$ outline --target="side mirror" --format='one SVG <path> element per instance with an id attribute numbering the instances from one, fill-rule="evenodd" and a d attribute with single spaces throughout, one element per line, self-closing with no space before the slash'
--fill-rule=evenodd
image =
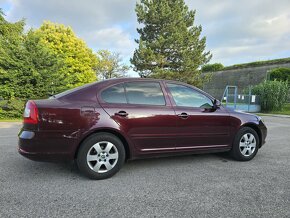
<path id="1" fill-rule="evenodd" d="M 215 99 L 214 98 L 213 104 L 213 108 L 216 109 L 220 107 L 221 106 L 221 102 L 219 100 Z"/>

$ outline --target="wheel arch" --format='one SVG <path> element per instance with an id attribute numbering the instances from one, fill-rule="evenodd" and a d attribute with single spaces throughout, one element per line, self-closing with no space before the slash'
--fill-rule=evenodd
<path id="1" fill-rule="evenodd" d="M 261 131 L 258 126 L 257 124 L 253 123 L 246 123 L 242 125 L 241 128 L 244 127 L 248 127 L 253 129 L 258 134 L 259 140 L 259 148 L 261 147 L 262 143 L 262 135 Z"/>
<path id="2" fill-rule="evenodd" d="M 130 147 L 128 142 L 126 138 L 118 131 L 114 129 L 104 128 L 99 128 L 101 129 L 96 129 L 92 131 L 81 139 L 81 140 L 78 144 L 74 154 L 74 159 L 76 159 L 78 152 L 83 142 L 89 137 L 94 134 L 102 132 L 105 133 L 110 133 L 114 135 L 119 138 L 122 142 L 124 146 L 126 155 L 126 160 L 130 159 L 132 156 Z"/>

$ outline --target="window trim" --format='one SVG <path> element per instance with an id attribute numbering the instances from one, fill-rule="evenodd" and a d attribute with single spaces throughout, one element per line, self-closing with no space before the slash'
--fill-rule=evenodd
<path id="1" fill-rule="evenodd" d="M 213 103 L 214 98 L 211 96 L 210 96 L 206 93 L 202 91 L 197 88 L 194 87 L 187 84 L 182 83 L 166 82 L 165 81 L 166 90 L 170 98 L 170 100 L 172 104 L 172 106 L 181 108 L 185 108 L 200 109 L 204 109 L 200 107 L 185 106 L 181 106 L 177 105 L 171 92 L 168 86 L 168 84 L 170 84 L 182 86 L 186 87 L 193 90 L 198 93 L 206 97 L 207 98 Z"/>

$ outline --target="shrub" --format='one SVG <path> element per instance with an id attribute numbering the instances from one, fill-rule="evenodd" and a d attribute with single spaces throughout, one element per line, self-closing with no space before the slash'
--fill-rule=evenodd
<path id="1" fill-rule="evenodd" d="M 261 106 L 262 111 L 264 111 L 281 110 L 283 105 L 287 102 L 288 94 L 288 90 L 289 88 L 288 83 L 289 82 L 273 80 L 275 81 L 265 81 L 253 87 L 252 93 L 260 96 L 260 100 Z"/>
<path id="2" fill-rule="evenodd" d="M 24 100 L 14 99 L 12 100 L 0 100 L 0 119 L 15 118 L 21 118 L 24 108 L 25 101 Z"/>
<path id="3" fill-rule="evenodd" d="M 224 68 L 224 66 L 220 63 L 216 63 L 212 64 L 207 64 L 203 66 L 201 70 L 203 71 L 201 72 L 213 72 L 221 70 L 225 69 Z"/>
<path id="4" fill-rule="evenodd" d="M 288 79 L 288 85 L 290 82 L 290 68 L 275 68 L 277 69 L 273 69 L 270 73 L 270 80 L 287 81 Z"/>

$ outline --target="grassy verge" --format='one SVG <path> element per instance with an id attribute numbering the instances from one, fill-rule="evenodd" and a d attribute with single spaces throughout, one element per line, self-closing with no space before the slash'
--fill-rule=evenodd
<path id="1" fill-rule="evenodd" d="M 263 116 L 264 115 L 271 114 L 286 115 L 290 115 L 290 103 L 286 103 L 288 104 L 285 104 L 283 108 L 279 111 L 271 111 L 267 112 L 255 113 L 255 114 Z"/>
<path id="2" fill-rule="evenodd" d="M 230 66 L 223 67 L 225 68 L 223 69 L 221 70 L 229 70 L 245 68 L 250 67 L 255 67 L 267 65 L 278 64 L 288 63 L 290 62 L 290 58 L 284 58 L 282 59 L 278 59 L 263 61 L 249 62 L 251 63 L 238 64 Z"/>
<path id="3" fill-rule="evenodd" d="M 285 104 L 283 108 L 279 111 L 272 111 L 268 113 L 276 114 L 289 115 L 290 115 L 290 103 L 286 103 L 288 104 Z"/>
<path id="4" fill-rule="evenodd" d="M 21 118 L 0 118 L 0 122 L 22 122 L 23 119 Z"/>

